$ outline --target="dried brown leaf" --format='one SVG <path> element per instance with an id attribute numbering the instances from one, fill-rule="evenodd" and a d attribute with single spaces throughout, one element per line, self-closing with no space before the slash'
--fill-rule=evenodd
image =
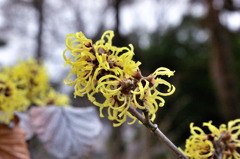
<path id="1" fill-rule="evenodd" d="M 27 147 L 27 145 L 25 139 L 25 132 L 20 128 L 16 124 L 15 126 L 11 128 L 6 125 L 2 124 L 0 124 L 0 159 L 30 159 L 29 154 Z"/>

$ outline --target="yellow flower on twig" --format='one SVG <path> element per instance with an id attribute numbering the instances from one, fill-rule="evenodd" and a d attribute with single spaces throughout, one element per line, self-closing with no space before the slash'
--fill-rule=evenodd
<path id="1" fill-rule="evenodd" d="M 223 159 L 236 159 L 240 158 L 240 155 L 237 149 L 239 149 L 240 147 L 240 139 L 239 141 L 240 133 L 240 119 L 236 119 L 236 120 L 229 121 L 227 125 L 222 123 L 218 129 L 216 126 L 212 125 L 212 121 L 207 122 L 202 125 L 208 127 L 210 133 L 206 134 L 205 133 L 201 128 L 194 126 L 193 127 L 193 123 L 190 124 L 190 128 L 191 136 L 186 141 L 185 149 L 183 153 L 187 156 L 192 159 L 200 159 L 213 158 L 218 156 L 222 156 Z"/>
<path id="2" fill-rule="evenodd" d="M 213 159 L 214 151 L 215 151 L 211 139 L 209 141 L 209 136 L 206 134 L 204 132 L 201 128 L 198 127 L 193 125 L 193 123 L 190 124 L 190 129 L 191 135 L 186 141 L 185 150 L 183 153 L 188 157 L 191 159 L 207 159 L 205 158 Z"/>
<path id="3" fill-rule="evenodd" d="M 71 70 L 64 82 L 68 85 L 74 85 L 74 96 L 83 96 L 86 94 L 91 102 L 100 108 L 100 116 L 103 117 L 103 108 L 107 108 L 108 118 L 115 121 L 114 126 L 118 126 L 125 122 L 128 117 L 134 120 L 129 124 L 133 124 L 137 119 L 127 111 L 131 107 L 138 110 L 143 110 L 148 109 L 151 119 L 155 120 L 155 114 L 159 106 L 163 106 L 165 102 L 162 96 L 166 96 L 170 95 L 175 91 L 175 87 L 166 81 L 158 77 L 166 75 L 169 77 L 173 75 L 174 72 L 166 68 L 159 68 L 152 74 L 146 77 L 142 76 L 139 68 L 140 62 L 136 62 L 132 60 L 134 53 L 134 49 L 132 45 L 128 47 L 117 47 L 112 45 L 112 39 L 114 35 L 113 31 L 106 31 L 99 40 L 95 44 L 91 40 L 86 38 L 82 32 L 67 35 L 66 44 L 66 48 L 63 53 L 63 56 L 65 61 L 65 65 L 69 64 L 71 66 Z M 167 93 L 161 92 L 156 89 L 164 85 L 168 87 Z M 101 100 L 96 95 L 102 95 Z"/>

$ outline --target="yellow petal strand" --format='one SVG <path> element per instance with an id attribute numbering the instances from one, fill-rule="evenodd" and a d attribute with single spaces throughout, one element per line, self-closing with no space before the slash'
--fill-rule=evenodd
<path id="1" fill-rule="evenodd" d="M 153 74 L 154 76 L 163 75 L 167 75 L 169 77 L 174 75 L 174 71 L 170 71 L 169 69 L 164 67 L 161 67 L 157 69 Z"/>
<path id="2" fill-rule="evenodd" d="M 196 135 L 201 135 L 205 134 L 202 129 L 198 128 L 200 127 L 193 126 L 194 124 L 195 123 L 191 123 L 190 126 L 190 130 L 191 134 Z"/>
<path id="3" fill-rule="evenodd" d="M 206 123 L 205 121 L 203 124 L 203 126 L 207 126 L 208 128 L 215 136 L 220 137 L 220 132 L 218 128 L 216 128 L 213 124 L 212 126 L 212 121 L 210 121 Z"/>

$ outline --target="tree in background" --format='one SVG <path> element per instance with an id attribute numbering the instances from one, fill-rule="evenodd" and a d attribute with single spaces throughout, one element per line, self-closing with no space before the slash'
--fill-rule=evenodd
<path id="1" fill-rule="evenodd" d="M 221 114 L 226 121 L 234 118 L 238 117 L 240 112 L 239 89 L 237 86 L 236 72 L 234 66 L 236 61 L 234 60 L 233 55 L 234 53 L 232 47 L 232 40 L 229 33 L 230 31 L 220 23 L 220 13 L 230 9 L 233 11 L 235 10 L 231 0 L 229 1 L 225 1 L 225 5 L 220 8 L 214 7 L 214 0 L 206 0 L 207 5 L 208 7 L 208 11 L 206 19 L 206 26 L 209 31 L 210 35 L 211 49 L 210 56 L 211 54 L 210 62 L 211 72 L 215 86 L 221 110 Z"/>

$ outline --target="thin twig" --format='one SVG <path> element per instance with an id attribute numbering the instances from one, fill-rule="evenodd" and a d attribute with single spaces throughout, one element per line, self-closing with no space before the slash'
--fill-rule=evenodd
<path id="1" fill-rule="evenodd" d="M 179 159 L 188 159 L 172 142 L 161 132 L 157 125 L 158 124 L 153 124 L 149 118 L 148 111 L 148 110 L 143 111 L 145 116 L 144 118 L 143 115 L 140 114 L 137 110 L 132 107 L 130 107 L 128 111 L 139 120 L 143 123 L 143 125 L 149 129 L 155 136 L 157 136 L 158 139 L 167 145 L 169 149 L 170 149 L 177 155 Z"/>

